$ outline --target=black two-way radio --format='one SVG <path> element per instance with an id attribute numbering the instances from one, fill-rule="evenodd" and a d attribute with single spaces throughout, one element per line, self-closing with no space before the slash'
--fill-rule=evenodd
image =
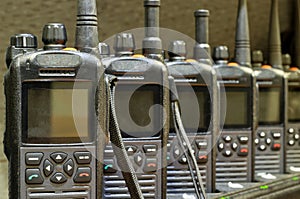
<path id="1" fill-rule="evenodd" d="M 247 4 L 246 0 L 240 0 L 239 3 L 236 38 L 235 59 L 236 63 L 228 65 L 229 53 L 227 47 L 221 46 L 214 49 L 214 57 L 216 65 L 213 66 L 217 72 L 219 83 L 223 83 L 224 87 L 224 91 L 221 91 L 221 95 L 226 96 L 226 100 L 221 100 L 221 121 L 220 122 L 224 124 L 217 146 L 216 175 L 216 183 L 241 182 L 251 182 L 253 179 L 253 171 L 252 144 L 253 136 L 256 132 L 256 97 L 257 90 L 256 83 L 256 79 L 251 68 L 250 48 L 248 24 Z M 226 114 L 224 118 L 222 114 Z"/>
<path id="2" fill-rule="evenodd" d="M 290 173 L 296 173 L 300 172 L 300 157 L 299 155 L 300 151 L 300 147 L 299 143 L 300 139 L 300 108 L 299 104 L 300 90 L 300 72 L 299 68 L 300 64 L 300 51 L 299 47 L 300 43 L 300 40 L 298 36 L 300 32 L 300 4 L 299 0 L 296 1 L 295 29 L 294 53 L 293 52 L 294 58 L 294 67 L 288 67 L 288 70 L 286 70 L 286 74 L 288 79 L 288 109 L 287 107 L 288 121 L 286 126 L 285 137 L 285 172 Z M 283 61 L 284 65 L 291 65 L 291 58 L 287 55 L 283 55 Z"/>
<path id="3" fill-rule="evenodd" d="M 289 54 L 284 54 L 282 57 L 282 63 L 283 63 L 288 81 L 287 102 L 287 122 L 285 130 L 285 146 L 284 144 L 285 150 L 285 173 L 300 173 L 300 162 L 299 149 L 300 151 L 299 144 L 300 136 L 299 132 L 300 126 L 300 112 L 299 107 L 300 85 L 300 71 L 298 67 L 291 67 L 291 58 Z"/>
<path id="4" fill-rule="evenodd" d="M 214 154 L 212 149 L 214 144 L 213 140 L 216 135 L 218 127 L 218 122 L 216 114 L 217 108 L 217 92 L 218 92 L 216 75 L 214 69 L 209 65 L 192 60 L 186 60 L 186 45 L 184 41 L 175 41 L 170 44 L 169 53 L 169 58 L 166 62 L 169 70 L 169 74 L 173 77 L 177 88 L 181 111 L 181 116 L 185 129 L 193 148 L 202 176 L 204 184 L 207 192 L 213 192 L 214 188 Z M 168 149 L 167 190 L 168 196 L 172 195 L 194 193 L 194 189 L 188 167 L 187 160 L 176 139 L 176 133 L 174 130 L 174 125 L 171 125 L 169 138 Z M 196 22 L 196 32 L 197 38 L 207 37 L 207 31 L 204 31 L 206 35 L 199 36 L 200 32 L 200 26 L 207 28 L 209 12 L 208 10 L 199 10 L 195 12 Z M 204 43 L 197 39 L 195 54 L 199 60 L 207 58 L 208 52 L 204 48 L 202 53 L 199 48 L 203 48 Z M 205 47 L 210 46 L 206 43 Z"/>
<path id="5" fill-rule="evenodd" d="M 264 65 L 254 68 L 258 86 L 259 88 L 259 104 L 258 108 L 259 112 L 257 133 L 254 136 L 255 150 L 254 148 L 255 166 L 255 174 L 259 176 L 263 173 L 279 174 L 284 172 L 284 134 L 286 122 L 287 81 L 282 65 L 282 60 L 279 24 L 278 9 L 278 0 L 272 0 L 270 20 L 269 39 L 269 65 Z M 259 58 L 262 53 L 254 52 L 254 58 Z"/>
<path id="6" fill-rule="evenodd" d="M 106 69 L 106 74 L 113 75 L 117 78 L 115 89 L 115 104 L 116 114 L 126 150 L 137 176 L 142 192 L 144 198 L 166 198 L 166 186 L 167 144 L 169 129 L 169 91 L 168 87 L 169 83 L 167 69 L 165 65 L 161 62 L 163 60 L 161 53 L 162 46 L 158 31 L 158 19 L 160 0 L 144 0 L 146 21 L 146 37 L 143 42 L 143 52 L 144 56 L 138 55 L 134 55 L 135 48 L 133 35 L 128 33 L 117 34 L 114 47 L 115 55 L 102 59 Z M 103 198 L 128 198 L 130 197 L 116 158 L 112 152 L 112 146 L 108 145 L 105 150 L 104 164 L 103 193 Z"/>
<path id="7" fill-rule="evenodd" d="M 44 49 L 37 50 L 37 38 L 30 34 L 19 34 L 11 37 L 11 44 L 7 51 L 7 64 L 8 70 L 5 76 L 6 115 L 5 152 L 9 162 L 9 195 L 11 199 L 56 198 L 101 198 L 102 160 L 106 128 L 106 96 L 103 77 L 104 69 L 99 58 L 95 56 L 97 52 L 98 39 L 96 7 L 96 0 L 78 0 L 78 11 L 75 49 L 65 49 L 65 44 L 67 40 L 66 31 L 64 25 L 56 23 L 47 24 L 44 28 L 43 35 Z"/>

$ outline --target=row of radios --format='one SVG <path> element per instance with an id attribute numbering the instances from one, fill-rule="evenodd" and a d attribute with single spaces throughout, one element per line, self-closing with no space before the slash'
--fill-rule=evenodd
<path id="1" fill-rule="evenodd" d="M 21 34 L 11 37 L 11 45 L 7 51 L 6 61 L 8 68 L 5 78 L 6 112 L 5 152 L 9 162 L 9 188 L 10 198 L 155 198 L 177 197 L 182 194 L 194 194 L 200 198 L 206 197 L 202 189 L 202 180 L 208 193 L 216 192 L 216 184 L 227 186 L 228 182 L 243 183 L 258 180 L 265 173 L 275 174 L 300 172 L 300 107 L 298 101 L 300 97 L 300 73 L 296 67 L 289 67 L 291 57 L 283 55 L 284 68 L 282 62 L 277 0 L 272 0 L 269 46 L 269 65 L 263 65 L 263 57 L 261 51 L 254 51 L 251 58 L 246 0 L 239 0 L 236 40 L 235 63 L 228 63 L 229 57 L 228 50 L 224 45 L 214 48 L 213 56 L 215 65 L 210 58 L 210 48 L 208 44 L 208 10 L 199 10 L 195 12 L 196 24 L 196 44 L 194 50 L 194 60 L 186 59 L 186 44 L 182 41 L 174 41 L 170 46 L 167 56 L 163 56 L 161 42 L 158 32 L 160 0 L 145 0 L 146 35 L 143 41 L 143 55 L 134 54 L 134 39 L 131 33 L 117 34 L 115 41 L 115 55 L 110 54 L 108 45 L 98 42 L 96 7 L 95 0 L 78 0 L 78 12 L 75 49 L 65 48 L 66 32 L 62 24 L 47 24 L 44 28 L 43 37 L 44 49 L 37 50 L 37 38 L 30 34 Z M 178 113 L 178 98 L 180 103 L 181 119 Z M 202 179 L 197 174 L 197 168 L 202 173 Z M 112 142 L 105 142 L 109 136 Z"/>

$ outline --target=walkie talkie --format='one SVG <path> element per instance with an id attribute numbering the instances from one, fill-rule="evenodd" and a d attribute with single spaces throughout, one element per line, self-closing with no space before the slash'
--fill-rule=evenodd
<path id="1" fill-rule="evenodd" d="M 255 151 L 254 149 L 255 165 L 255 174 L 259 176 L 263 173 L 279 174 L 284 172 L 284 134 L 286 122 L 287 82 L 282 65 L 280 35 L 278 13 L 278 0 L 272 0 L 269 35 L 269 65 L 262 65 L 264 66 L 254 68 L 258 86 L 259 86 L 259 104 L 258 108 L 259 112 L 257 133 L 254 135 Z M 254 52 L 253 58 L 259 58 L 259 53 L 262 57 L 262 53 Z"/>
<path id="2" fill-rule="evenodd" d="M 259 123 L 257 132 L 254 136 L 255 150 L 255 174 L 258 175 L 265 173 L 279 174 L 284 172 L 284 133 L 286 121 L 286 105 L 287 81 L 284 72 L 278 68 L 273 68 L 269 65 L 263 65 L 258 68 L 254 68 L 259 88 L 259 118 L 258 116 Z M 253 55 L 253 60 L 254 62 L 257 55 Z M 253 54 L 257 54 L 259 52 L 254 50 Z"/>
<path id="3" fill-rule="evenodd" d="M 236 38 L 235 59 L 236 63 L 232 63 L 228 66 L 229 53 L 226 46 L 221 46 L 214 48 L 213 56 L 216 64 L 214 67 L 217 72 L 219 83 L 223 83 L 225 89 L 220 93 L 227 99 L 221 101 L 221 124 L 224 124 L 222 132 L 217 144 L 216 177 L 216 183 L 241 182 L 251 182 L 253 179 L 253 157 L 252 144 L 253 136 L 256 132 L 256 96 L 257 90 L 256 83 L 256 79 L 251 68 L 250 48 L 247 9 L 246 0 L 240 0 L 239 3 Z"/>
<path id="4" fill-rule="evenodd" d="M 286 70 L 286 74 L 288 79 L 288 108 L 287 112 L 288 116 L 288 121 L 286 126 L 285 139 L 285 173 L 300 173 L 300 157 L 299 155 L 300 151 L 300 147 L 299 143 L 300 139 L 300 111 L 299 107 L 300 87 L 300 72 L 299 68 L 300 64 L 300 53 L 299 48 L 300 40 L 298 36 L 300 32 L 300 4 L 299 0 L 294 2 L 296 2 L 295 30 L 294 53 L 294 67 L 288 67 L 288 70 Z M 283 65 L 291 65 L 291 57 L 288 55 L 283 55 Z"/>
<path id="5" fill-rule="evenodd" d="M 66 30 L 63 24 L 53 23 L 45 25 L 43 32 L 44 49 L 37 50 L 37 38 L 30 34 L 18 34 L 11 37 L 11 44 L 7 51 L 7 64 L 8 70 L 5 77 L 6 115 L 5 152 L 9 162 L 9 197 L 13 199 L 56 198 L 101 198 L 102 160 L 106 128 L 106 112 L 105 108 L 106 96 L 103 77 L 104 69 L 99 58 L 92 54 L 97 54 L 98 36 L 97 27 L 96 0 L 87 1 L 78 0 L 78 14 L 75 49 L 66 49 L 65 44 L 67 40 Z"/>
<path id="6" fill-rule="evenodd" d="M 207 192 L 213 192 L 214 188 L 214 167 L 213 140 L 216 135 L 218 127 L 216 114 L 217 108 L 217 92 L 218 92 L 216 75 L 214 69 L 209 65 L 197 62 L 196 60 L 186 60 L 186 43 L 183 41 L 175 41 L 170 44 L 169 53 L 169 59 L 166 63 L 168 67 L 170 75 L 174 77 L 178 93 L 181 110 L 181 117 L 187 134 L 193 147 L 206 189 Z M 189 194 L 194 193 L 194 190 L 188 167 L 186 158 L 178 144 L 173 126 L 171 124 L 169 137 L 168 150 L 167 189 L 168 196 L 179 194 Z M 195 16 L 198 23 L 196 23 L 196 32 L 197 38 L 201 38 L 199 30 L 202 23 L 208 23 L 209 10 L 199 10 L 195 12 Z M 201 55 L 196 53 L 198 60 L 207 58 L 202 54 L 209 55 L 205 48 Z M 196 48 L 200 48 L 200 41 L 197 40 Z"/>
<path id="7" fill-rule="evenodd" d="M 162 46 L 158 31 L 158 19 L 160 0 L 144 0 L 146 23 L 146 37 L 143 42 L 143 51 L 145 56 L 138 55 L 134 55 L 135 46 L 133 34 L 127 33 L 116 34 L 114 47 L 115 55 L 102 60 L 106 68 L 106 74 L 116 76 L 117 80 L 115 90 L 115 105 L 116 113 L 123 139 L 125 147 L 137 176 L 144 198 L 166 198 L 166 176 L 167 154 L 167 145 L 169 130 L 169 96 L 167 67 L 161 62 L 162 58 L 161 52 Z M 104 164 L 103 193 L 103 198 L 128 198 L 130 197 L 116 158 L 112 152 L 112 146 L 108 145 L 105 150 Z M 156 18 L 153 21 L 152 17 Z"/>

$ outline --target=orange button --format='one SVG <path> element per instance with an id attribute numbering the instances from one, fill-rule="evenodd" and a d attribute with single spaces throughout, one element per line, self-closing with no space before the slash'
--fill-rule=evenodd
<path id="1" fill-rule="evenodd" d="M 268 69 L 273 68 L 269 65 L 264 65 L 260 67 L 264 69 Z"/>
<path id="2" fill-rule="evenodd" d="M 228 62 L 228 66 L 238 67 L 237 66 L 239 65 L 235 62 L 230 62 L 229 64 Z"/>

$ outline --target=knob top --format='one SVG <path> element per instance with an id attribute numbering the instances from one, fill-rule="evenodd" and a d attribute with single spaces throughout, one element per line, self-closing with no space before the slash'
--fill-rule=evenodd
<path id="1" fill-rule="evenodd" d="M 171 42 L 169 46 L 169 50 L 168 53 L 171 58 L 176 57 L 181 57 L 185 58 L 187 54 L 186 44 L 185 42 L 180 40 L 176 40 L 176 41 Z"/>
<path id="2" fill-rule="evenodd" d="M 225 61 L 229 60 L 229 51 L 227 46 L 218 46 L 214 48 L 213 51 L 213 56 L 214 60 L 218 61 L 219 60 L 227 60 Z"/>
<path id="3" fill-rule="evenodd" d="M 291 65 L 292 60 L 291 62 L 291 56 L 288 54 L 283 54 L 282 57 L 282 61 L 283 65 Z"/>
<path id="4" fill-rule="evenodd" d="M 104 43 L 102 43 L 102 42 L 98 44 L 98 46 L 99 52 L 101 56 L 109 56 L 110 54 L 110 46 L 108 44 Z"/>
<path id="5" fill-rule="evenodd" d="M 42 41 L 44 42 L 45 48 L 58 49 L 64 48 L 67 41 L 67 33 L 64 24 L 58 23 L 49 23 L 45 25 L 43 30 Z"/>
<path id="6" fill-rule="evenodd" d="M 209 10 L 201 9 L 200 10 L 196 10 L 194 13 L 194 16 L 197 17 L 209 17 L 210 13 Z"/>
<path id="7" fill-rule="evenodd" d="M 135 49 L 135 42 L 134 35 L 130 33 L 118 33 L 115 38 L 114 49 L 117 55 L 118 54 L 122 55 L 127 54 L 133 54 L 133 53 Z"/>
<path id="8" fill-rule="evenodd" d="M 255 50 L 253 51 L 252 52 L 252 62 L 255 63 L 263 63 L 264 59 L 263 61 L 263 52 L 260 50 Z"/>
<path id="9" fill-rule="evenodd" d="M 37 39 L 35 35 L 31 34 L 16 34 L 10 38 L 10 44 L 11 46 L 15 46 L 17 48 L 37 48 Z"/>

